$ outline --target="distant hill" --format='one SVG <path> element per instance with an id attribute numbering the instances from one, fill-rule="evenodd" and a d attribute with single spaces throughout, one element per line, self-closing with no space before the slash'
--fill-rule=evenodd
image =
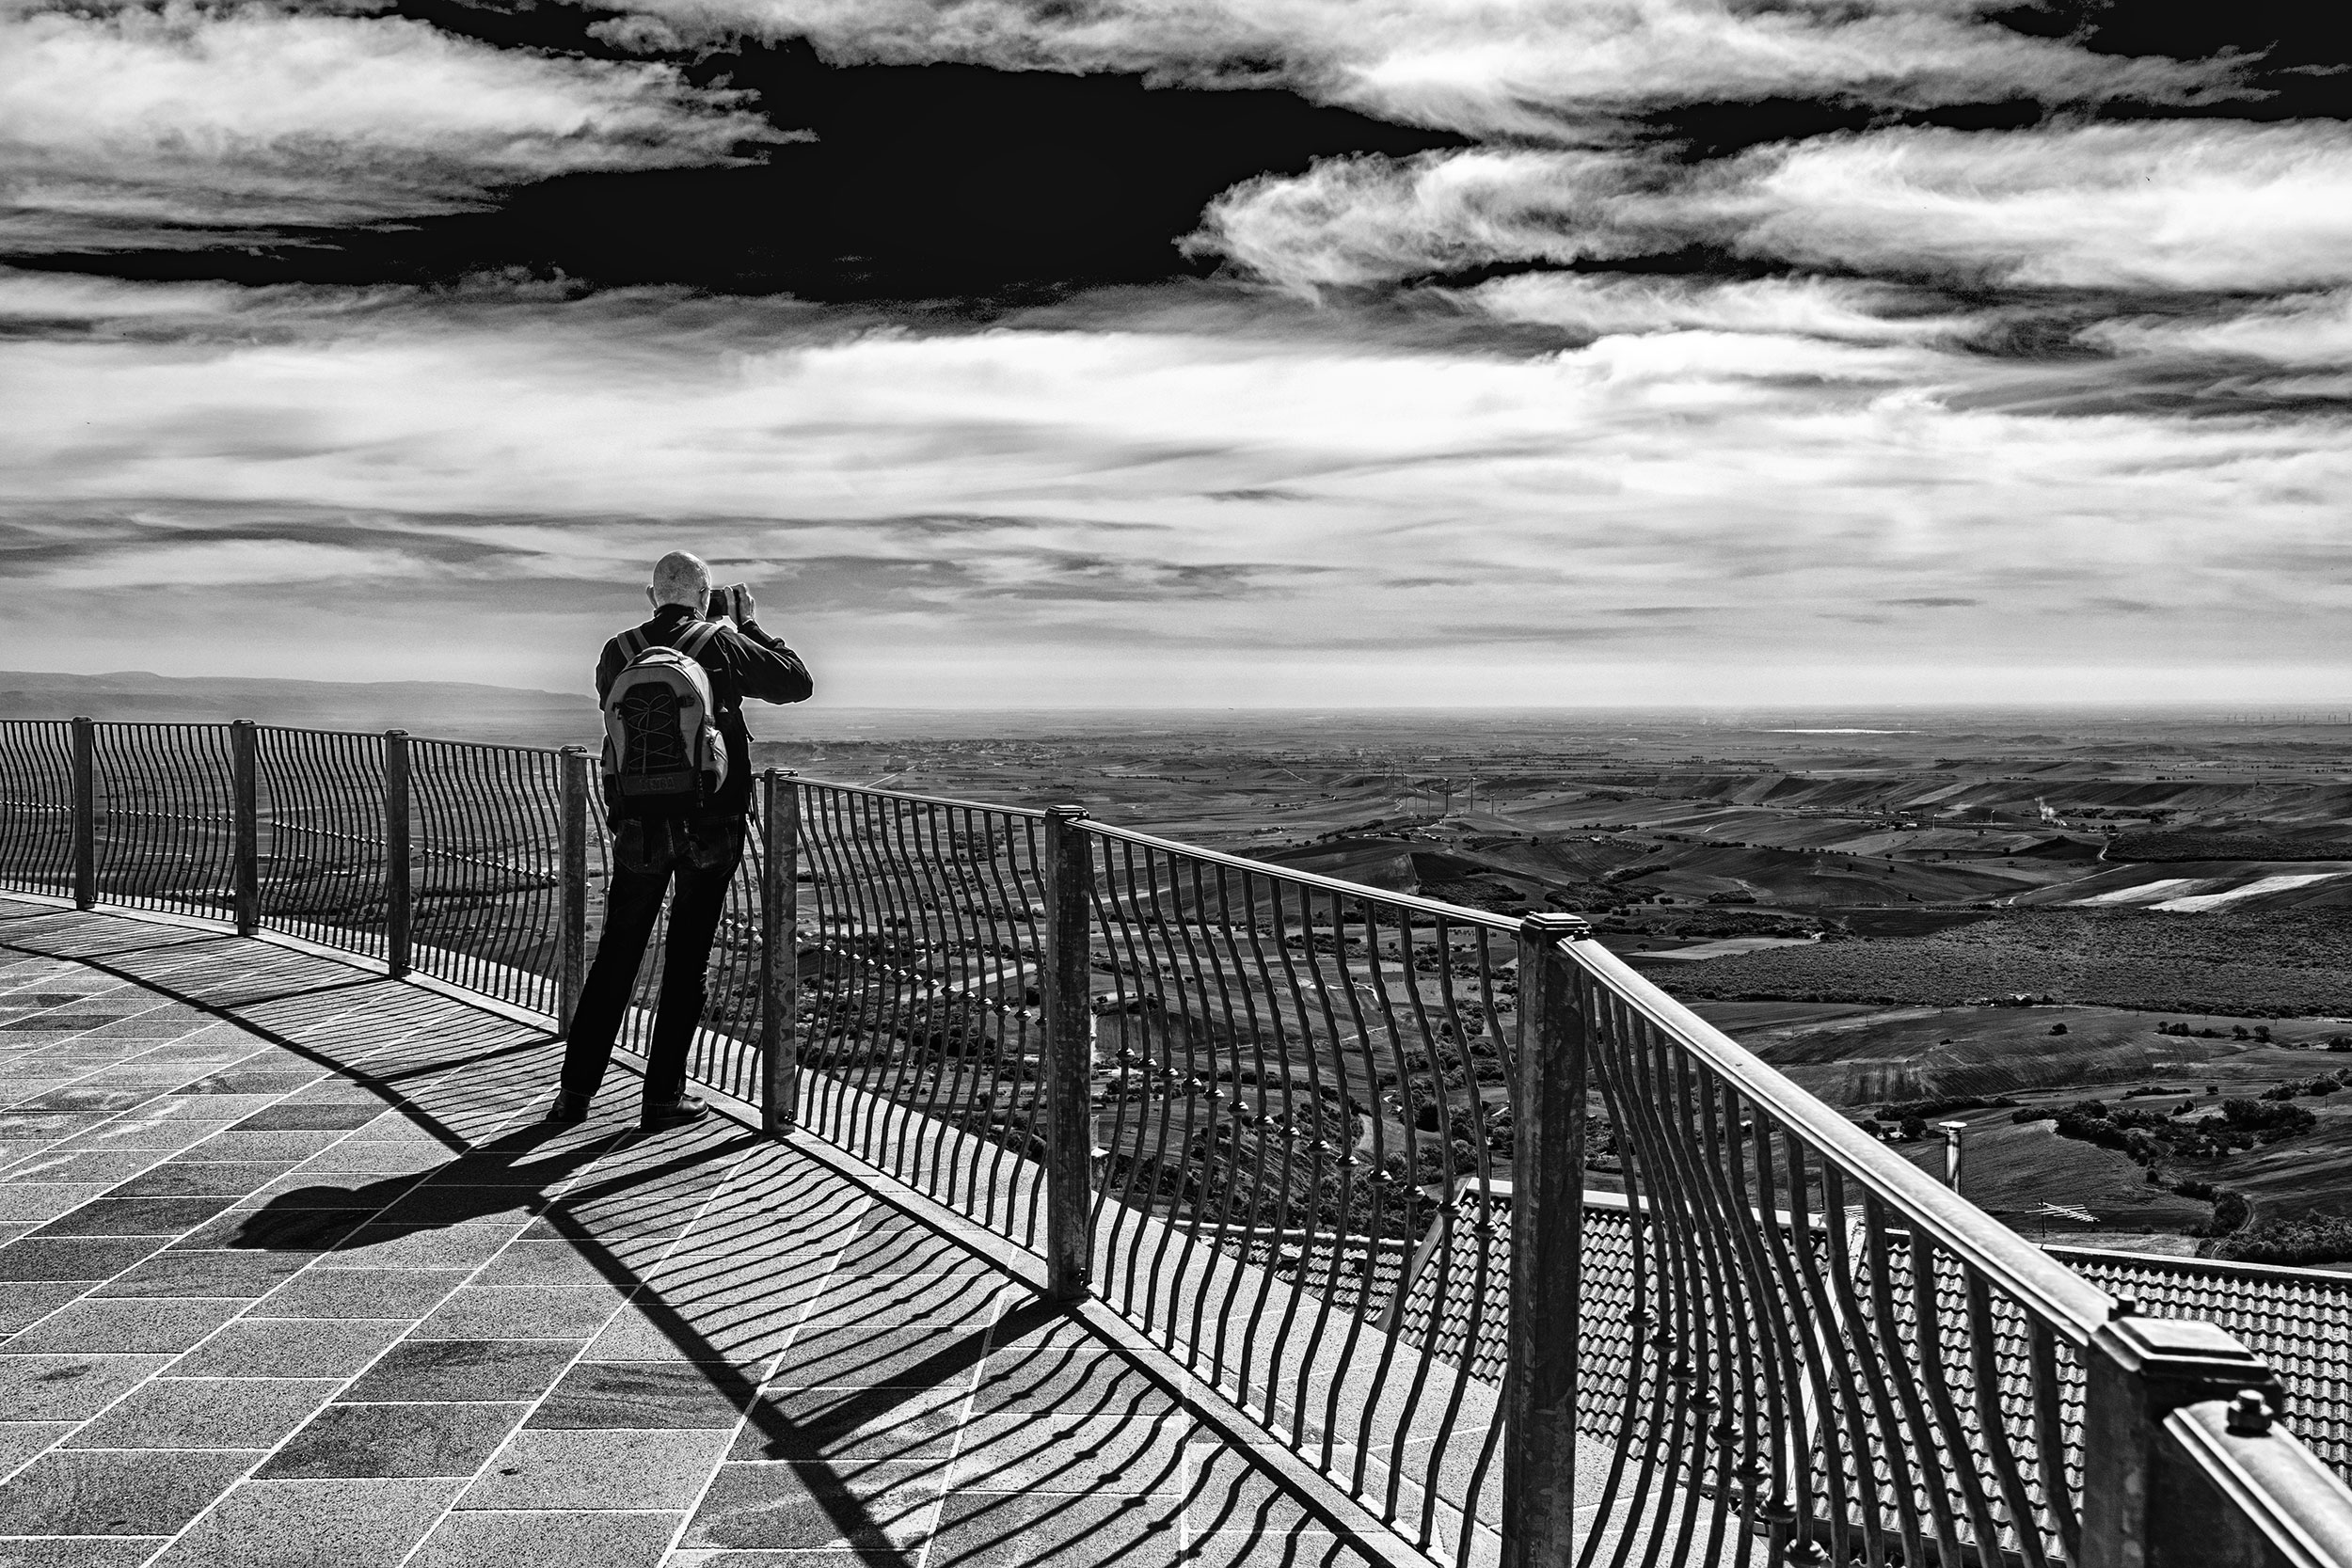
<path id="1" fill-rule="evenodd" d="M 124 721 L 219 721 L 243 718 L 282 726 L 367 731 L 403 728 L 421 736 L 545 746 L 594 741 L 599 734 L 598 709 L 588 696 L 468 683 L 418 681 L 370 683 L 220 677 L 173 677 L 138 671 L 89 675 L 42 672 L 0 672 L 0 719 L 60 719 L 80 716 Z"/>

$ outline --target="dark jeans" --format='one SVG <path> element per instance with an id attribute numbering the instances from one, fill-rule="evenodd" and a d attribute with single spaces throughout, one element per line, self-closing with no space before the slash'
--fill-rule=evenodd
<path id="1" fill-rule="evenodd" d="M 602 1081 L 665 892 L 675 879 L 656 1018 L 649 1045 L 643 1096 L 647 1106 L 674 1102 L 683 1091 L 689 1048 L 705 1008 L 707 972 L 728 886 L 741 856 L 745 826 L 739 817 L 719 839 L 725 851 L 715 865 L 699 867 L 682 857 L 662 870 L 632 870 L 615 859 L 600 942 L 583 987 L 567 1042 L 561 1081 L 564 1090 L 593 1095 Z"/>

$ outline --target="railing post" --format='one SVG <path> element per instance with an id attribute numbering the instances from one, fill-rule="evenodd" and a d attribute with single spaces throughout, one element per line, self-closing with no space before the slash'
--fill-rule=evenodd
<path id="1" fill-rule="evenodd" d="M 1041 983 L 1045 1113 L 1048 1300 L 1067 1306 L 1088 1296 L 1091 1268 L 1092 1123 L 1090 1109 L 1093 1022 L 1089 991 L 1090 843 L 1080 825 L 1088 814 L 1076 805 L 1047 808 L 1041 868 L 1045 905 Z"/>
<path id="2" fill-rule="evenodd" d="M 2283 1399 L 2276 1374 L 2235 1338 L 2208 1322 L 2120 1315 L 2095 1332 L 2084 1354 L 2086 1376 L 2083 1438 L 2082 1568 L 2182 1568 L 2217 1561 L 2206 1551 L 2227 1529 L 2226 1500 L 2218 1494 L 2163 1484 L 2162 1463 L 2167 1422 L 2177 1409 L 2253 1390 L 2272 1409 Z"/>
<path id="3" fill-rule="evenodd" d="M 559 844 L 561 899 L 557 988 L 557 1032 L 567 1038 L 586 976 L 587 847 L 589 762 L 585 748 L 575 745 L 563 748 L 559 755 Z"/>
<path id="4" fill-rule="evenodd" d="M 1524 919 L 1518 935 L 1518 1071 L 1514 1113 L 1511 1298 L 1503 1386 L 1504 1456 L 1501 1517 L 1502 1568 L 1553 1568 L 1575 1560 L 1576 1400 L 1580 1355 L 1580 1299 L 1588 1034 L 1578 978 L 1558 944 L 1590 935 L 1588 924 L 1574 915 L 1538 914 Z"/>
<path id="5" fill-rule="evenodd" d="M 411 784 L 409 738 L 406 731 L 394 729 L 385 733 L 385 831 L 388 966 L 394 978 L 405 976 L 411 970 L 413 917 L 410 861 Z"/>
<path id="6" fill-rule="evenodd" d="M 789 770 L 768 769 L 760 775 L 762 847 L 761 927 L 762 1005 L 761 1024 L 763 1130 L 771 1136 L 782 1136 L 795 1125 L 797 1110 L 797 1025 L 799 962 L 797 928 L 797 864 L 799 828 L 798 778 Z"/>
<path id="7" fill-rule="evenodd" d="M 252 720 L 236 720 L 230 726 L 233 826 L 231 901 L 236 932 L 241 936 L 253 936 L 259 926 L 258 808 L 258 727 Z"/>
<path id="8" fill-rule="evenodd" d="M 95 831 L 96 802 L 94 721 L 87 716 L 72 719 L 71 746 L 71 816 L 72 894 L 78 909 L 88 910 L 96 904 Z"/>

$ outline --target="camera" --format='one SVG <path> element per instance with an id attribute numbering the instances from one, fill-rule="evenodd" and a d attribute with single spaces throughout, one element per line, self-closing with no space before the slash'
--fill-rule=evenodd
<path id="1" fill-rule="evenodd" d="M 711 619 L 725 618 L 739 621 L 742 615 L 742 607 L 749 596 L 750 592 L 747 584 L 739 583 L 734 585 L 713 588 L 709 594 L 707 615 Z"/>

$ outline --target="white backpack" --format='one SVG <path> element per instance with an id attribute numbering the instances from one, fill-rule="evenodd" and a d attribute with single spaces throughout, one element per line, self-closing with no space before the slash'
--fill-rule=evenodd
<path id="1" fill-rule="evenodd" d="M 715 623 L 702 622 L 681 628 L 675 647 L 654 643 L 638 628 L 623 633 L 619 641 L 628 662 L 614 678 L 602 705 L 606 735 L 603 757 L 607 801 L 613 816 L 672 816 L 704 807 L 728 778 L 727 751 L 714 721 L 713 701 L 707 673 L 694 657 L 720 629 Z"/>

